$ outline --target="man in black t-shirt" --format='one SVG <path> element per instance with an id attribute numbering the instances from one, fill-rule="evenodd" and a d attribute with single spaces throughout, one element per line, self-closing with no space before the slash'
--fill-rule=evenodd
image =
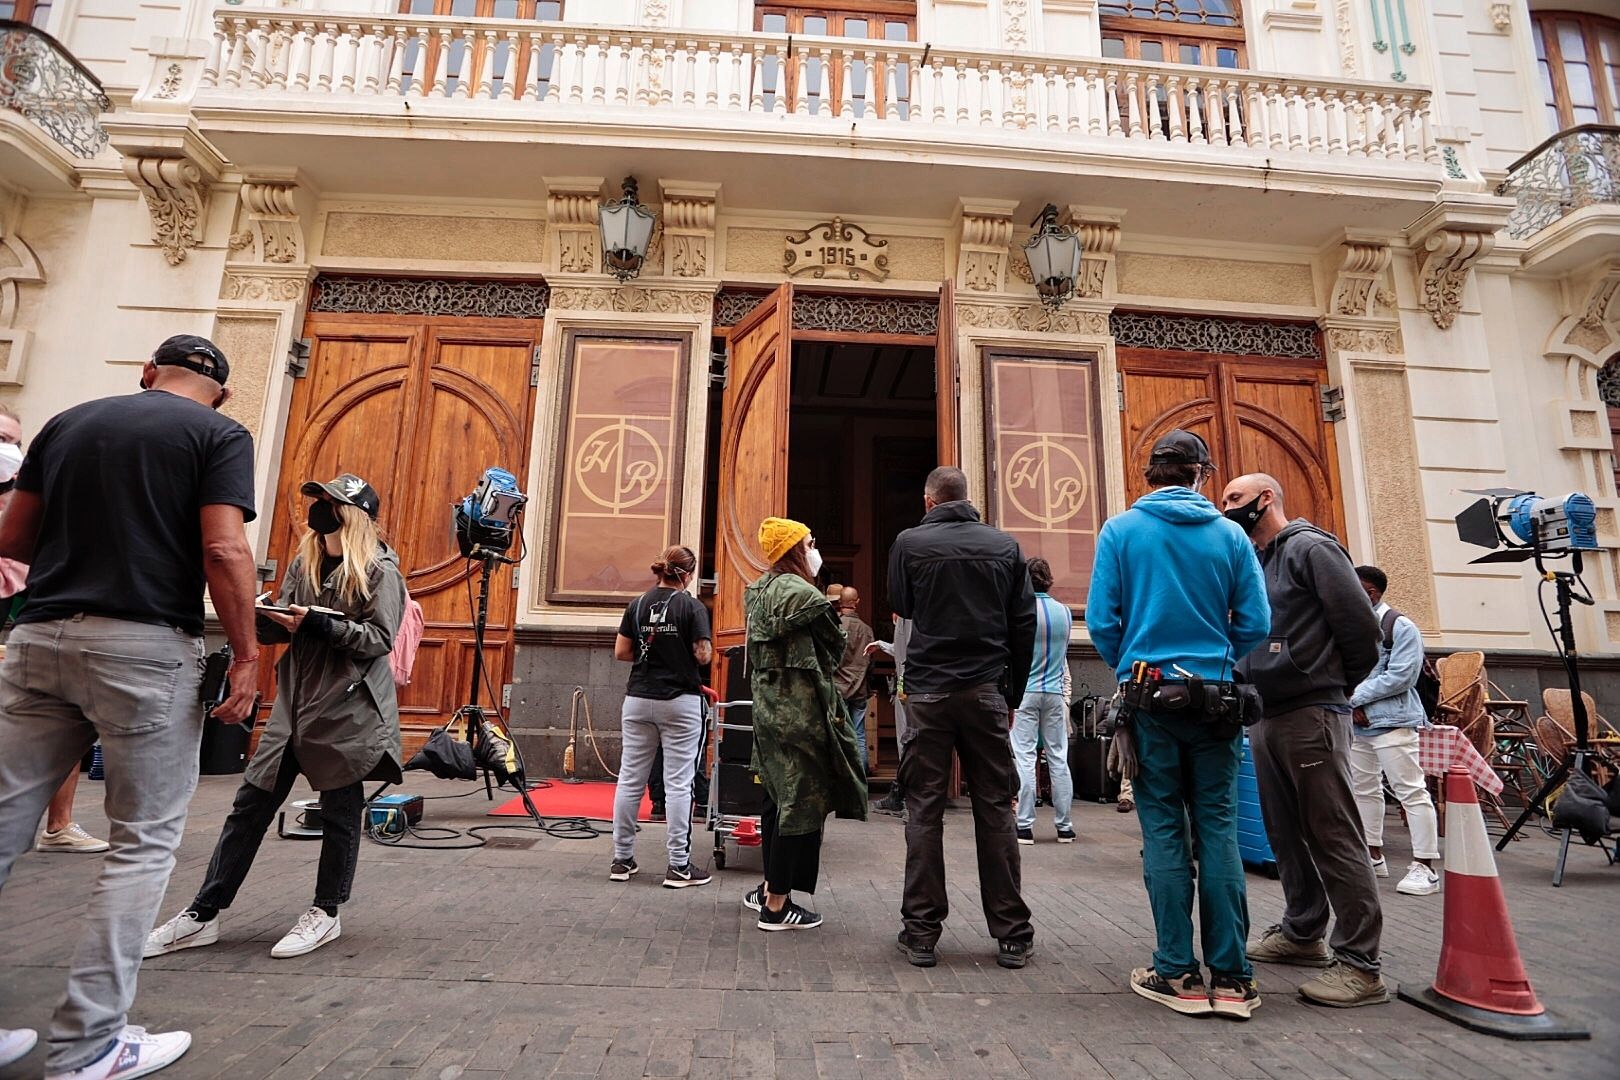
<path id="1" fill-rule="evenodd" d="M 231 724 L 249 718 L 258 675 L 252 608 L 256 570 L 243 525 L 254 517 L 253 446 L 247 429 L 214 411 L 227 399 L 228 362 L 218 348 L 202 337 L 180 336 L 165 341 L 141 370 L 142 394 L 101 399 L 64 411 L 46 424 L 28 452 L 0 526 L 0 556 L 31 563 L 28 597 L 0 668 L 0 885 L 19 854 L 31 845 L 37 821 L 56 787 L 99 737 L 107 764 L 106 803 L 112 850 L 90 898 L 86 936 L 76 950 L 67 993 L 53 1020 L 46 1070 L 53 1075 L 93 1067 L 94 1074 L 143 1075 L 177 1059 L 191 1043 L 186 1031 L 151 1035 L 126 1025 L 143 948 L 168 882 L 196 778 L 203 709 L 199 703 L 205 582 L 235 659 L 229 671 L 229 695 L 213 716 Z"/>

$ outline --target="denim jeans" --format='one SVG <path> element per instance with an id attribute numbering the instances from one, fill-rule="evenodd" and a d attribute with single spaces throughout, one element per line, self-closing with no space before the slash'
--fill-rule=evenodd
<path id="1" fill-rule="evenodd" d="M 1073 781 L 1068 763 L 1067 711 L 1062 695 L 1057 693 L 1026 693 L 1014 716 L 1011 734 L 1011 743 L 1020 781 L 1016 822 L 1018 829 L 1031 829 L 1035 823 L 1037 784 L 1036 756 L 1038 744 L 1044 742 L 1052 790 L 1055 825 L 1060 830 L 1072 828 Z"/>
<path id="2" fill-rule="evenodd" d="M 37 824 L 53 793 L 99 737 L 106 767 L 104 802 L 111 845 L 89 897 L 81 934 L 70 964 L 67 991 L 51 1022 L 47 1068 L 52 1073 L 77 1070 L 102 1056 L 127 1022 L 145 942 L 167 887 L 197 778 L 202 716 L 199 695 L 203 641 L 170 627 L 84 615 L 16 627 L 0 675 L 0 886 L 19 855 L 33 845 Z"/>
<path id="3" fill-rule="evenodd" d="M 1245 946 L 1249 928 L 1245 878 L 1237 841 L 1237 776 L 1241 739 L 1218 733 L 1196 717 L 1167 717 L 1138 712 L 1134 730 L 1139 769 L 1133 785 L 1136 810 L 1143 837 L 1144 878 L 1155 923 L 1157 942 L 1152 965 L 1167 980 L 1201 968 L 1193 949 L 1192 911 L 1195 888 L 1192 863 L 1197 860 L 1196 890 L 1205 960 L 1213 973 L 1253 977 Z M 1189 821 L 1197 842 L 1189 835 Z"/>
<path id="4" fill-rule="evenodd" d="M 692 693 L 668 700 L 625 697 L 621 718 L 621 759 L 614 803 L 613 840 L 615 860 L 630 858 L 634 853 L 637 814 L 656 752 L 663 745 L 667 851 L 669 867 L 684 867 L 690 862 L 691 811 L 694 767 L 704 731 L 703 697 Z"/>
<path id="5" fill-rule="evenodd" d="M 289 795 L 300 772 L 299 764 L 290 746 L 283 754 L 274 791 L 267 791 L 245 781 L 239 789 L 216 846 L 196 903 L 223 910 L 231 907 L 277 810 Z M 349 901 L 361 839 L 364 798 L 360 781 L 343 787 L 319 793 L 322 834 L 313 906 L 335 907 Z"/>
<path id="6" fill-rule="evenodd" d="M 869 702 L 867 698 L 845 700 L 850 714 L 853 728 L 857 742 L 863 774 L 869 772 L 869 755 L 865 720 Z"/>

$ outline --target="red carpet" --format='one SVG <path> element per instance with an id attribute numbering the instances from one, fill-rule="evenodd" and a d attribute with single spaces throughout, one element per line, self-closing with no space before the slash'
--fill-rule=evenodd
<path id="1" fill-rule="evenodd" d="M 529 794 L 541 816 L 548 818 L 584 818 L 601 821 L 611 821 L 616 785 L 610 782 L 597 782 L 567 783 L 559 779 L 549 779 L 549 786 L 533 790 Z M 527 813 L 520 796 L 516 796 L 489 812 L 489 816 L 503 816 L 526 817 Z M 651 821 L 651 800 L 644 792 L 637 819 L 642 822 Z"/>

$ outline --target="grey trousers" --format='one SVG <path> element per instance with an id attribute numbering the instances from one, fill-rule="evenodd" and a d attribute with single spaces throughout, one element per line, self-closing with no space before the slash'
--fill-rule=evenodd
<path id="1" fill-rule="evenodd" d="M 633 857 L 636 832 L 636 818 L 654 758 L 661 744 L 664 750 L 664 781 L 668 863 L 672 868 L 688 865 L 690 854 L 692 787 L 697 754 L 702 741 L 704 724 L 702 696 L 693 693 L 665 701 L 626 696 L 621 716 L 622 739 L 620 765 L 614 803 L 613 839 L 615 860 Z"/>
<path id="2" fill-rule="evenodd" d="M 1284 935 L 1294 942 L 1316 941 L 1327 934 L 1330 906 L 1336 918 L 1329 943 L 1339 961 L 1373 973 L 1380 969 L 1381 905 L 1350 778 L 1349 748 L 1352 737 L 1350 716 L 1317 706 L 1267 715 L 1249 731 L 1263 819 L 1274 852 L 1285 897 L 1285 912 L 1281 924 Z"/>
<path id="3" fill-rule="evenodd" d="M 99 617 L 79 617 L 19 626 L 11 636 L 0 675 L 0 887 L 18 856 L 32 846 L 38 821 L 54 791 L 99 737 L 106 762 L 105 801 L 111 847 L 88 899 L 84 929 L 71 961 L 67 991 L 52 1020 L 47 1068 L 54 1073 L 78 1069 L 101 1057 L 126 1024 L 146 939 L 166 890 L 197 779 L 202 712 L 198 699 L 203 641 L 167 627 Z"/>

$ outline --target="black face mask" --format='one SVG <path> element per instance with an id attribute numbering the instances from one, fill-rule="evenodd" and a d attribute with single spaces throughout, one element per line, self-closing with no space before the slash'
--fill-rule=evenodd
<path id="1" fill-rule="evenodd" d="M 1224 511 L 1224 516 L 1239 525 L 1247 535 L 1251 536 L 1264 512 L 1260 505 L 1264 492 L 1254 497 L 1250 502 Z"/>
<path id="2" fill-rule="evenodd" d="M 338 531 L 343 524 L 334 505 L 324 500 L 317 500 L 309 507 L 307 521 L 310 528 L 318 534 L 325 536 Z"/>

